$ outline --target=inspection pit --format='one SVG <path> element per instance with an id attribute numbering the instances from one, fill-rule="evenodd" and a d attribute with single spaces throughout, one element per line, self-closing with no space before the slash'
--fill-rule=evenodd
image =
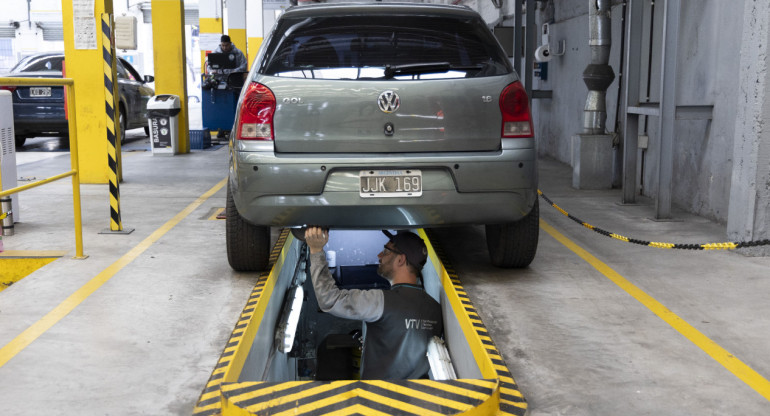
<path id="1" fill-rule="evenodd" d="M 455 378 L 445 379 L 444 371 L 431 371 L 431 379 L 399 380 L 357 380 L 357 370 L 360 354 L 356 338 L 362 326 L 360 321 L 337 318 L 318 309 L 308 271 L 306 244 L 283 230 L 271 254 L 271 270 L 260 276 L 227 344 L 194 410 L 195 415 L 291 414 L 438 415 L 454 414 L 473 415 L 525 415 L 527 404 L 484 325 L 451 267 L 425 231 L 415 230 L 426 241 L 430 258 L 422 271 L 425 291 L 441 303 L 444 323 L 444 343 Z M 388 238 L 379 231 L 332 230 L 325 251 L 334 253 L 335 265 L 331 270 L 340 287 L 361 289 L 382 287 L 388 283 L 376 275 L 377 257 Z"/>

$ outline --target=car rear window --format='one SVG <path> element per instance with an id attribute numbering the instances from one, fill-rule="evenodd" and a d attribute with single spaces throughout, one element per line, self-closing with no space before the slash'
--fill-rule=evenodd
<path id="1" fill-rule="evenodd" d="M 12 72 L 28 72 L 51 71 L 56 71 L 61 72 L 62 68 L 63 56 L 50 56 L 36 57 L 35 56 L 26 58 L 18 63 L 12 70 Z"/>
<path id="2" fill-rule="evenodd" d="M 343 79 L 367 79 L 390 78 L 404 80 L 418 79 L 479 77 L 502 75 L 512 72 L 510 63 L 491 32 L 481 19 L 399 15 L 360 16 L 300 18 L 282 18 L 277 26 L 260 68 L 260 73 L 267 75 L 298 78 Z"/>

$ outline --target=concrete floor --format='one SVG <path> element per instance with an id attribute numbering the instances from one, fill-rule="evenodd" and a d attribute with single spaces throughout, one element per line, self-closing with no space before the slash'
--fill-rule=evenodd
<path id="1" fill-rule="evenodd" d="M 71 259 L 75 253 L 70 179 L 21 193 L 21 217 L 14 236 L 4 238 L 5 250 L 63 250 L 68 253 L 0 293 L 0 400 L 3 414 L 58 414 L 131 415 L 190 414 L 257 279 L 255 274 L 233 272 L 227 265 L 223 221 L 209 218 L 225 204 L 225 188 L 220 186 L 227 173 L 227 148 L 222 147 L 175 156 L 152 156 L 144 134 L 131 131 L 123 155 L 124 182 L 120 186 L 123 227 L 136 229 L 128 235 L 99 234 L 110 226 L 108 185 L 81 185 L 85 260 Z M 766 357 L 770 346 L 770 258 L 745 256 L 740 253 L 664 250 L 629 244 L 591 232 L 568 219 L 541 200 L 542 227 L 538 255 L 528 270 L 503 270 L 489 267 L 482 227 L 463 227 L 437 230 L 438 243 L 445 249 L 528 402 L 531 415 L 770 415 L 770 363 Z M 654 208 L 650 200 L 635 206 L 619 206 L 620 191 L 576 191 L 571 188 L 571 168 L 545 159 L 541 164 L 541 189 L 565 210 L 591 224 L 628 237 L 662 242 L 700 243 L 725 241 L 724 226 L 676 211 L 676 222 L 650 221 Z M 69 170 L 69 153 L 47 151 L 51 140 L 34 139 L 18 153 L 18 177 L 40 179 Z M 725 366 L 743 371 L 740 379 Z M 201 198 L 208 190 L 215 190 L 211 198 Z M 583 259 L 567 246 L 583 251 Z"/>

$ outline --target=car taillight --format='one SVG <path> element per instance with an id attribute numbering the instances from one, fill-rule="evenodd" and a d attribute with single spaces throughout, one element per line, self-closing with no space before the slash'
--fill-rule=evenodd
<path id="1" fill-rule="evenodd" d="M 11 92 L 16 91 L 14 90 L 18 87 L 14 86 L 0 86 L 0 90 L 7 90 Z"/>
<path id="2" fill-rule="evenodd" d="M 529 108 L 529 101 L 525 90 L 521 82 L 517 81 L 508 85 L 503 91 L 500 96 L 499 103 L 502 116 L 502 137 L 533 137 L 531 118 Z"/>
<path id="3" fill-rule="evenodd" d="M 242 101 L 236 128 L 237 135 L 235 136 L 240 140 L 274 140 L 272 125 L 276 107 L 276 100 L 274 95 L 270 89 L 263 85 L 255 82 L 253 82 L 248 85 Z"/>

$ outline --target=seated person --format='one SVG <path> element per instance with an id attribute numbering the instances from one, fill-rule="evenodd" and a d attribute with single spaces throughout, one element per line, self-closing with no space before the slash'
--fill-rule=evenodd
<path id="1" fill-rule="evenodd" d="M 206 63 L 206 73 L 214 75 L 223 75 L 225 80 L 227 75 L 236 72 L 247 72 L 247 61 L 245 56 L 242 51 L 235 47 L 228 35 L 222 35 L 220 41 L 220 45 L 212 53 L 218 53 L 235 54 L 235 68 L 214 69 L 209 66 L 208 59 Z"/>

